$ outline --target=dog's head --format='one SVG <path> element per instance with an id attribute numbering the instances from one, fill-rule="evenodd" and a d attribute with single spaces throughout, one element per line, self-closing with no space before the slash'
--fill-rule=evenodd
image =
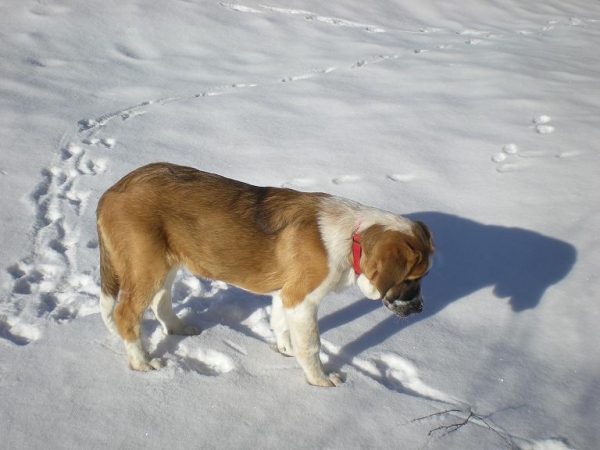
<path id="1" fill-rule="evenodd" d="M 428 228 L 421 222 L 413 222 L 410 233 L 387 229 L 383 226 L 377 225 L 368 228 L 361 233 L 361 243 L 363 250 L 360 265 L 363 273 L 359 276 L 358 284 L 363 293 L 370 299 L 381 299 L 386 307 L 400 317 L 404 317 L 423 311 L 423 300 L 421 294 L 421 280 L 427 273 L 431 266 L 434 249 L 432 236 Z"/>

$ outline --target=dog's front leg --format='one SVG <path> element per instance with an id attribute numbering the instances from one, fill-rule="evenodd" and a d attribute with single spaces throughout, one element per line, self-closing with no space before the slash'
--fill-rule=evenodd
<path id="1" fill-rule="evenodd" d="M 343 382 L 341 378 L 338 374 L 334 373 L 327 375 L 325 372 L 319 355 L 321 346 L 317 318 L 317 304 L 308 299 L 306 299 L 293 308 L 288 308 L 284 309 L 288 324 L 295 356 L 305 373 L 308 383 L 312 385 L 328 387 L 338 386 Z"/>

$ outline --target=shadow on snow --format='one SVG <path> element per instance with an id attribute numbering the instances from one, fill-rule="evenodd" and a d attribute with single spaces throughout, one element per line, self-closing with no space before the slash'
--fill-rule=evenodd
<path id="1" fill-rule="evenodd" d="M 405 216 L 413 220 L 420 220 L 426 223 L 433 232 L 436 250 L 433 268 L 422 284 L 426 307 L 422 313 L 402 322 L 392 314 L 342 349 L 343 354 L 355 356 L 381 343 L 411 324 L 435 315 L 449 304 L 483 288 L 491 286 L 498 301 L 505 301 L 516 313 L 537 307 L 548 288 L 561 281 L 571 270 L 576 260 L 576 249 L 568 243 L 525 229 L 483 224 L 453 215 L 439 212 L 422 212 Z M 221 291 L 211 299 L 198 297 L 193 298 L 185 305 L 176 305 L 176 310 L 184 306 L 199 314 L 193 322 L 205 329 L 217 323 L 223 324 L 255 338 L 265 340 L 265 336 L 255 332 L 247 319 L 270 304 L 270 299 L 262 296 L 257 296 L 230 286 L 226 291 Z M 341 326 L 382 307 L 381 302 L 361 299 L 319 320 L 321 332 Z M 209 282 L 201 281 L 208 286 Z"/>
<path id="2" fill-rule="evenodd" d="M 567 243 L 529 230 L 484 224 L 449 214 L 437 212 L 422 212 L 406 215 L 410 220 L 420 220 L 427 224 L 433 233 L 436 252 L 433 267 L 422 283 L 425 307 L 423 312 L 405 323 L 409 325 L 434 315 L 451 303 L 488 286 L 494 286 L 494 294 L 499 299 L 507 299 L 512 310 L 516 313 L 537 307 L 548 288 L 564 279 L 575 263 L 577 253 L 574 247 Z M 403 327 L 395 316 L 391 315 L 341 350 L 347 355 L 356 355 L 384 341 L 399 331 Z M 340 326 L 381 307 L 381 302 L 362 299 L 320 319 L 321 332 Z"/>

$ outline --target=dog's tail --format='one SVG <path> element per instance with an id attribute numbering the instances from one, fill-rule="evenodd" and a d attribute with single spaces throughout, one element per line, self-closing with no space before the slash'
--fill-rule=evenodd
<path id="1" fill-rule="evenodd" d="M 113 315 L 116 304 L 117 298 L 120 288 L 120 283 L 111 258 L 109 247 L 107 247 L 100 221 L 98 221 L 98 239 L 100 258 L 100 282 L 101 286 L 100 303 L 100 310 L 103 321 L 112 334 L 118 334 Z"/>

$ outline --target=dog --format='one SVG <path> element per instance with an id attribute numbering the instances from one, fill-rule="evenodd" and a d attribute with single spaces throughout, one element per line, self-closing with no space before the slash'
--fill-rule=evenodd
<path id="1" fill-rule="evenodd" d="M 270 322 L 280 354 L 295 356 L 309 384 L 319 386 L 338 386 L 344 381 L 337 373 L 325 373 L 319 354 L 321 345 L 317 320 L 318 304 L 326 294 L 356 284 L 367 298 L 379 300 L 396 315 L 403 317 L 423 310 L 420 282 L 430 269 L 434 247 L 431 233 L 424 224 L 338 197 L 322 193 L 306 193 L 284 188 L 259 187 L 195 169 L 168 163 L 153 163 L 132 171 L 104 193 L 97 206 L 101 286 L 100 307 L 103 320 L 109 330 L 123 339 L 131 369 L 141 371 L 159 369 L 163 365 L 160 359 L 150 359 L 140 341 L 140 321 L 145 310 L 150 306 L 166 334 L 189 335 L 199 334 L 200 330 L 183 322 L 172 310 L 171 289 L 178 268 L 184 266 L 196 276 L 213 280 L 220 280 L 256 294 L 269 294 L 273 298 Z"/>

